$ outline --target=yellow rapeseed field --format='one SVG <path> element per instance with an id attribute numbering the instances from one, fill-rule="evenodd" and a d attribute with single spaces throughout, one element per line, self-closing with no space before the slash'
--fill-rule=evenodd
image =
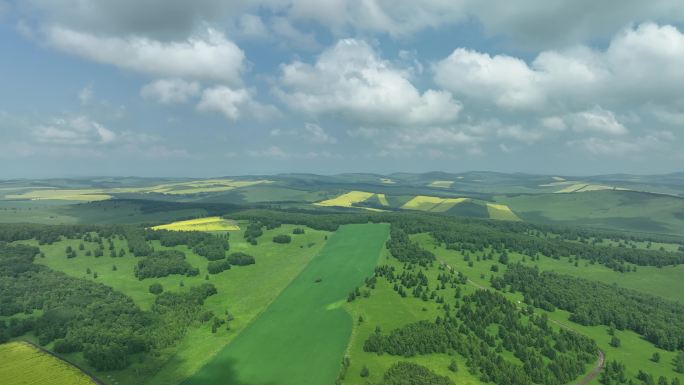
<path id="1" fill-rule="evenodd" d="M 489 215 L 491 219 L 503 220 L 516 221 L 520 221 L 520 219 L 506 204 L 501 204 L 487 203 L 487 207 Z"/>
<path id="2" fill-rule="evenodd" d="M 612 187 L 614 186 L 601 185 L 581 183 L 577 183 L 566 187 L 560 190 L 556 191 L 556 193 L 563 193 L 584 192 L 606 190 L 614 190 L 612 189 L 621 190 L 625 190 L 627 189 Z"/>
<path id="3" fill-rule="evenodd" d="M 24 342 L 13 342 L 0 345 L 0 383 L 4 385 L 96 385 L 94 381 L 75 367 Z"/>
<path id="4" fill-rule="evenodd" d="M 436 180 L 427 185 L 430 187 L 449 188 L 453 185 L 454 181 Z"/>
<path id="5" fill-rule="evenodd" d="M 389 206 L 389 203 L 385 195 L 380 193 L 378 194 L 376 194 L 378 200 L 382 206 Z"/>
<path id="6" fill-rule="evenodd" d="M 155 226 L 151 229 L 158 230 L 183 231 L 235 231 L 240 230 L 239 226 L 233 222 L 217 216 L 209 217 L 173 222 L 168 224 Z"/>
<path id="7" fill-rule="evenodd" d="M 338 207 L 352 207 L 354 203 L 364 202 L 365 201 L 374 195 L 374 193 L 359 191 L 351 191 L 334 198 L 315 203 L 315 205 L 321 206 Z"/>
<path id="8" fill-rule="evenodd" d="M 457 204 L 461 203 L 468 200 L 468 198 L 444 198 L 429 196 L 424 196 L 420 195 L 413 198 L 404 204 L 401 208 L 404 209 L 435 212 L 444 212 L 450 209 Z"/>
<path id="9" fill-rule="evenodd" d="M 98 189 L 40 189 L 38 190 L 34 190 L 20 194 L 12 194 L 4 196 L 6 199 L 39 200 L 58 200 L 81 201 L 98 201 L 110 199 L 112 197 L 106 194 L 104 190 Z"/>

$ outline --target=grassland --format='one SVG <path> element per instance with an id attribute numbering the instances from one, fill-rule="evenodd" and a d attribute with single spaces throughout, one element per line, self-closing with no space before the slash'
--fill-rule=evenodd
<path id="1" fill-rule="evenodd" d="M 595 339 L 600 349 L 605 352 L 607 360 L 618 360 L 626 364 L 628 376 L 634 377 L 641 370 L 645 370 L 656 378 L 661 375 L 671 379 L 676 376 L 683 382 L 684 376 L 673 371 L 672 361 L 676 353 L 659 349 L 635 333 L 628 331 L 617 331 L 616 335 L 621 341 L 621 347 L 615 348 L 609 344 L 610 337 L 605 326 L 583 326 L 570 321 L 568 312 L 558 310 L 551 312 L 535 309 L 536 313 L 546 313 L 557 327 L 564 326 Z M 674 271 L 667 271 L 661 274 L 661 269 L 651 269 L 640 267 L 637 273 L 618 273 L 601 266 L 580 264 L 576 267 L 565 258 L 556 260 L 542 256 L 540 261 L 531 262 L 530 258 L 516 253 L 508 253 L 511 263 L 520 262 L 530 265 L 537 265 L 543 270 L 552 270 L 565 274 L 570 274 L 588 279 L 595 279 L 606 282 L 656 295 L 666 292 L 668 284 L 674 284 L 665 298 L 684 301 L 684 283 L 675 281 L 675 277 L 684 270 L 678 268 Z M 490 288 L 489 280 L 492 275 L 502 275 L 506 266 L 490 260 L 477 260 L 476 255 L 471 255 L 472 267 L 464 259 L 464 255 L 454 250 L 449 250 L 438 244 L 427 234 L 419 234 L 411 237 L 427 249 L 435 253 L 439 262 L 445 263 L 466 275 L 472 283 L 470 291 L 480 287 Z M 511 300 L 522 301 L 522 296 L 517 293 L 503 293 Z M 655 351 L 662 355 L 659 363 L 652 362 L 650 358 Z M 653 288 L 653 284 L 662 278 L 667 283 L 656 284 L 659 288 Z M 497 265 L 500 270 L 496 273 L 491 271 L 491 265 Z M 598 377 L 589 383 L 598 385 Z M 480 256 L 490 250 L 476 253 Z"/>
<path id="2" fill-rule="evenodd" d="M 100 376 L 110 383 L 159 385 L 176 384 L 193 374 L 242 331 L 267 307 L 322 248 L 329 233 L 305 228 L 305 234 L 293 235 L 291 244 L 277 244 L 270 241 L 277 234 L 291 234 L 296 226 L 284 225 L 276 229 L 266 230 L 255 247 L 244 240 L 243 231 L 231 232 L 230 239 L 231 251 L 241 251 L 254 256 L 257 264 L 246 266 L 237 266 L 216 275 L 209 275 L 209 282 L 216 286 L 218 294 L 206 299 L 205 308 L 221 315 L 228 311 L 236 318 L 230 324 L 231 330 L 221 328 L 216 334 L 212 334 L 209 325 L 198 325 L 190 329 L 187 335 L 176 347 L 165 352 L 158 360 L 165 363 L 155 376 L 150 379 L 150 362 L 135 362 L 124 371 L 108 373 Z M 99 258 L 84 255 L 87 251 L 95 249 L 96 243 L 85 243 L 85 251 L 78 250 L 79 240 L 63 240 L 54 244 L 41 246 L 46 258 L 38 258 L 36 262 L 75 277 L 83 278 L 102 283 L 128 295 L 143 309 L 150 309 L 156 297 L 148 291 L 150 283 L 159 283 L 168 291 L 183 291 L 206 282 L 207 260 L 181 245 L 175 248 L 186 253 L 186 260 L 193 266 L 199 268 L 200 274 L 194 277 L 172 275 L 167 277 L 139 280 L 134 275 L 134 268 L 139 260 L 127 252 L 125 256 L 113 258 L 107 255 Z M 78 254 L 76 258 L 66 259 L 65 252 L 66 246 L 71 246 Z M 66 356 L 80 365 L 86 366 L 82 356 L 78 354 Z M 126 242 L 115 238 L 115 248 L 128 250 Z M 169 249 L 154 241 L 153 245 L 156 250 Z M 92 273 L 97 271 L 97 278 Z"/>
<path id="3" fill-rule="evenodd" d="M 519 217 L 526 221 L 542 223 L 556 223 L 577 226 L 587 226 L 639 232 L 671 234 L 679 235 L 684 234 L 684 198 L 631 191 L 620 191 L 606 190 L 604 191 L 591 191 L 579 194 L 549 194 L 506 196 L 496 196 L 495 201 L 508 205 Z"/>
<path id="4" fill-rule="evenodd" d="M 158 223 L 169 222 L 184 218 L 207 216 L 207 210 L 199 208 L 183 208 L 164 210 L 147 211 L 142 209 L 139 203 L 125 201 L 111 200 L 86 203 L 77 203 L 55 200 L 41 200 L 37 201 L 0 201 L 0 223 L 26 223 L 24 222 L 47 224 L 108 224 L 131 223 Z"/>
<path id="5" fill-rule="evenodd" d="M 75 367 L 25 342 L 12 342 L 0 345 L 0 383 L 5 385 L 96 385 L 95 381 Z"/>
<path id="6" fill-rule="evenodd" d="M 352 331 L 352 318 L 342 307 L 348 293 L 363 282 L 364 278 L 371 275 L 389 231 L 389 226 L 380 224 L 342 226 L 330 239 L 321 254 L 314 259 L 267 309 L 264 313 L 211 362 L 184 384 L 188 385 L 199 384 L 242 384 L 317 385 L 334 382 L 340 368 L 339 364 Z"/>
<path id="7" fill-rule="evenodd" d="M 443 198 L 431 196 L 426 196 L 420 195 L 413 198 L 407 202 L 401 207 L 402 209 L 435 212 L 446 212 L 454 206 L 468 200 L 468 198 Z"/>
<path id="8" fill-rule="evenodd" d="M 209 232 L 232 231 L 240 230 L 240 227 L 233 221 L 228 220 L 221 217 L 213 216 L 215 217 L 207 217 L 189 220 L 178 221 L 167 224 L 155 226 L 151 229 L 158 230 L 183 231 L 202 231 Z"/>
<path id="9" fill-rule="evenodd" d="M 491 219 L 501 220 L 520 221 L 520 218 L 506 205 L 501 204 L 487 203 L 487 208 L 489 215 Z"/>

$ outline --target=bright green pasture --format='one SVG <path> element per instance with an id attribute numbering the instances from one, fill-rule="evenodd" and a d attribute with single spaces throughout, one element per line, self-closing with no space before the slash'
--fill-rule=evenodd
<path id="1" fill-rule="evenodd" d="M 263 313 L 212 361 L 184 384 L 190 385 L 235 384 L 264 385 L 268 384 L 289 385 L 316 385 L 333 383 L 340 369 L 340 363 L 352 330 L 352 319 L 343 307 L 347 294 L 372 274 L 390 227 L 383 224 L 344 225 L 330 238 L 325 247 Z"/>
<path id="2" fill-rule="evenodd" d="M 640 369 L 653 375 L 656 381 L 661 374 L 670 380 L 676 376 L 684 380 L 683 376 L 673 371 L 672 360 L 676 354 L 658 348 L 635 333 L 628 331 L 617 331 L 616 335 L 621 341 L 621 347 L 617 348 L 610 346 L 610 337 L 605 326 L 585 326 L 569 321 L 569 313 L 560 309 L 550 313 L 536 308 L 537 313 L 546 313 L 557 325 L 561 324 L 596 340 L 600 349 L 605 352 L 607 360 L 617 360 L 626 364 L 628 376 L 635 376 Z M 619 273 L 599 265 L 584 264 L 581 260 L 577 268 L 565 258 L 558 260 L 545 257 L 533 262 L 527 256 L 525 264 L 537 265 L 543 270 L 552 270 L 561 273 L 609 283 L 616 283 L 620 286 L 656 295 L 661 295 L 672 300 L 684 301 L 684 282 L 677 281 L 676 276 L 681 277 L 684 272 L 682 266 L 664 269 L 639 267 L 637 273 Z M 506 267 L 496 261 L 476 261 L 476 254 L 470 254 L 474 265 L 470 268 L 460 252 L 446 249 L 442 245 L 437 245 L 429 234 L 418 234 L 411 237 L 437 255 L 438 260 L 465 274 L 472 282 L 470 291 L 478 287 L 490 288 L 489 278 L 493 275 L 503 275 Z M 509 298 L 517 302 L 523 300 L 519 293 L 502 293 Z M 510 262 L 521 262 L 523 257 L 519 254 L 509 253 Z M 649 360 L 655 351 L 660 352 L 661 358 L 659 364 Z M 500 268 L 498 273 L 491 272 L 490 267 L 495 264 Z M 590 383 L 598 385 L 598 377 Z M 587 371 L 592 369 L 587 365 Z"/>
<path id="3" fill-rule="evenodd" d="M 235 266 L 217 275 L 209 275 L 209 282 L 216 286 L 218 293 L 205 301 L 205 308 L 224 318 L 227 310 L 236 318 L 230 324 L 231 331 L 223 327 L 215 334 L 211 334 L 210 323 L 193 325 L 183 340 L 175 347 L 163 352 L 162 356 L 153 361 L 135 362 L 127 369 L 102 375 L 103 379 L 122 384 L 175 384 L 190 376 L 207 362 L 246 327 L 257 315 L 263 311 L 322 248 L 329 233 L 305 228 L 305 235 L 292 235 L 292 244 L 275 244 L 271 240 L 275 234 L 290 234 L 296 226 L 284 225 L 276 229 L 268 230 L 259 238 L 257 246 L 253 246 L 244 240 L 242 231 L 230 233 L 230 251 L 242 251 L 255 256 L 256 264 L 247 266 Z M 132 273 L 138 259 L 128 253 L 122 258 L 111 258 L 105 249 L 105 256 L 98 258 L 85 256 L 85 251 L 78 251 L 79 240 L 64 240 L 51 245 L 40 246 L 47 258 L 36 258 L 37 262 L 75 277 L 85 278 L 102 283 L 128 295 L 143 309 L 149 309 L 156 297 L 148 291 L 150 283 L 159 282 L 167 291 L 182 291 L 206 282 L 207 260 L 182 246 L 176 247 L 186 253 L 186 258 L 191 265 L 200 269 L 200 275 L 193 277 L 174 275 L 168 277 L 139 280 Z M 66 259 L 65 248 L 69 244 L 79 253 L 76 258 Z M 126 242 L 116 239 L 114 243 L 117 251 L 121 248 L 127 249 Z M 79 354 L 69 358 L 85 366 Z M 85 243 L 87 251 L 95 248 L 96 243 Z M 155 249 L 164 249 L 158 242 L 154 242 Z M 97 272 L 98 277 L 94 278 L 93 272 Z M 92 274 L 86 273 L 89 267 Z M 118 270 L 113 271 L 114 264 Z"/>

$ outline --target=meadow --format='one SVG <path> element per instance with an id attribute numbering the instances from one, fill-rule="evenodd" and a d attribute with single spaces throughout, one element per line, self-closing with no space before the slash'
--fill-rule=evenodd
<path id="1" fill-rule="evenodd" d="M 679 235 L 684 234 L 684 198 L 671 196 L 627 191 L 604 190 L 578 193 L 548 194 L 508 196 L 495 196 L 496 201 L 507 205 L 525 221 L 544 223 L 555 223 L 576 226 L 586 226 L 644 233 L 657 233 Z"/>
<path id="2" fill-rule="evenodd" d="M 564 327 L 595 339 L 599 347 L 606 354 L 606 360 L 619 360 L 627 366 L 627 374 L 635 377 L 639 370 L 644 370 L 656 377 L 662 375 L 668 378 L 676 377 L 684 382 L 684 375 L 674 372 L 672 362 L 676 353 L 659 349 L 632 331 L 616 331 L 616 335 L 621 341 L 621 346 L 616 348 L 610 345 L 611 337 L 608 333 L 608 328 L 604 326 L 584 326 L 569 320 L 569 312 L 557 309 L 552 312 L 536 309 L 536 313 L 546 313 L 557 328 Z M 639 267 L 637 273 L 619 273 L 602 266 L 581 263 L 576 267 L 565 258 L 558 260 L 542 256 L 539 261 L 533 261 L 528 257 L 515 253 L 509 253 L 509 263 L 521 262 L 530 266 L 538 265 L 541 270 L 547 269 L 562 273 L 609 283 L 655 295 L 665 294 L 664 298 L 684 302 L 684 282 L 677 278 L 684 271 L 681 266 L 660 269 L 647 267 Z M 471 283 L 467 291 L 491 287 L 490 277 L 502 275 L 506 267 L 495 260 L 477 260 L 476 255 L 472 255 L 467 263 L 463 254 L 454 250 L 449 250 L 436 243 L 429 234 L 417 234 L 411 237 L 428 250 L 436 254 L 438 261 L 446 264 L 466 275 Z M 503 294 L 510 299 L 519 303 L 524 298 L 518 293 L 507 293 Z M 657 363 L 650 360 L 654 352 L 660 353 L 661 360 Z M 498 266 L 498 272 L 492 272 L 492 265 Z M 589 383 L 598 385 L 598 377 Z"/>
<path id="3" fill-rule="evenodd" d="M 0 377 L 4 384 L 21 385 L 32 385 L 36 384 L 47 385 L 93 385 L 98 384 L 77 368 L 25 342 L 11 342 L 0 345 Z"/>
<path id="4" fill-rule="evenodd" d="M 80 240 L 63 240 L 50 245 L 40 246 L 46 257 L 35 261 L 74 277 L 89 279 L 106 285 L 131 297 L 138 306 L 145 310 L 150 309 L 156 297 L 148 291 L 151 283 L 160 283 L 165 290 L 184 291 L 208 281 L 217 287 L 218 294 L 207 299 L 204 308 L 220 315 L 229 311 L 234 317 L 229 330 L 222 328 L 214 335 L 209 325 L 198 325 L 190 329 L 184 339 L 174 348 L 165 352 L 160 361 L 169 361 L 151 378 L 145 378 L 145 383 L 159 385 L 179 382 L 199 369 L 236 336 L 260 313 L 265 309 L 322 248 L 329 233 L 305 228 L 305 234 L 292 236 L 292 242 L 288 244 L 277 244 L 270 241 L 273 237 L 280 234 L 291 234 L 296 226 L 284 225 L 276 229 L 265 230 L 257 245 L 252 245 L 244 240 L 244 231 L 229 232 L 231 252 L 241 251 L 254 256 L 257 263 L 247 266 L 238 266 L 214 275 L 207 275 L 207 260 L 184 246 L 173 247 L 184 252 L 189 263 L 200 270 L 200 274 L 193 277 L 175 275 L 159 278 L 138 279 L 133 275 L 138 259 L 127 252 L 126 241 L 114 239 L 115 250 L 126 249 L 126 256 L 112 258 L 106 254 L 102 257 L 86 256 L 86 252 L 95 248 L 95 243 L 85 243 L 85 250 L 79 250 Z M 126 384 L 139 382 L 142 375 L 149 376 L 149 363 L 135 363 L 126 369 L 101 375 L 108 380 Z M 78 251 L 76 258 L 66 259 L 65 249 L 69 246 Z M 84 363 L 82 355 L 74 354 L 67 357 L 80 364 Z M 171 249 L 160 245 L 158 241 L 152 241 L 155 249 Z"/>
<path id="5" fill-rule="evenodd" d="M 333 383 L 340 369 L 340 364 L 352 330 L 352 319 L 343 307 L 347 294 L 362 283 L 363 279 L 371 275 L 389 231 L 389 226 L 380 224 L 342 225 L 330 238 L 325 247 L 266 310 L 226 348 L 184 384 L 268 384 L 297 385 Z"/>

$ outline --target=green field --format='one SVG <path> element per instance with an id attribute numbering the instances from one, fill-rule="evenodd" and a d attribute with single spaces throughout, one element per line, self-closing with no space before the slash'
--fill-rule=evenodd
<path id="1" fill-rule="evenodd" d="M 329 240 L 325 247 L 267 309 L 264 313 L 211 362 L 184 384 L 245 384 L 316 385 L 333 383 L 340 369 L 340 362 L 352 331 L 352 318 L 343 308 L 347 294 L 371 275 L 389 231 L 389 225 L 368 224 L 342 226 Z"/>
<path id="2" fill-rule="evenodd" d="M 231 232 L 231 251 L 242 251 L 255 256 L 257 263 L 249 266 L 238 266 L 215 275 L 209 275 L 209 281 L 217 287 L 218 294 L 206 300 L 204 307 L 216 314 L 224 314 L 228 309 L 235 318 L 231 323 L 231 330 L 222 329 L 216 334 L 212 334 L 208 325 L 193 327 L 175 349 L 165 352 L 164 358 L 168 361 L 154 377 L 147 379 L 146 383 L 159 385 L 179 382 L 196 371 L 244 329 L 259 313 L 263 311 L 322 248 L 329 233 L 306 228 L 305 234 L 294 236 L 291 244 L 276 244 L 270 241 L 276 234 L 291 234 L 295 226 L 284 225 L 276 229 L 266 230 L 256 247 L 243 240 L 243 231 Z M 200 274 L 193 277 L 174 275 L 161 278 L 137 279 L 133 271 L 138 259 L 128 253 L 122 258 L 84 256 L 85 252 L 96 246 L 86 242 L 86 249 L 78 252 L 77 258 L 66 259 L 64 251 L 68 245 L 78 250 L 79 240 L 63 240 L 54 244 L 40 246 L 47 257 L 37 259 L 36 262 L 75 277 L 90 279 L 111 287 L 129 296 L 143 309 L 149 309 L 156 298 L 148 289 L 151 283 L 161 283 L 165 290 L 184 291 L 203 283 L 207 274 L 207 260 L 183 246 L 175 247 L 186 254 L 186 259 L 191 265 L 200 269 Z M 142 373 L 146 376 L 153 374 L 149 362 L 135 363 L 125 370 L 106 374 L 106 377 L 124 383 L 135 383 Z M 127 247 L 125 241 L 115 239 L 116 250 Z M 68 357 L 79 364 L 84 362 L 81 355 L 75 354 Z M 156 241 L 152 243 L 156 249 L 166 249 Z M 92 274 L 86 274 L 89 268 Z"/>

